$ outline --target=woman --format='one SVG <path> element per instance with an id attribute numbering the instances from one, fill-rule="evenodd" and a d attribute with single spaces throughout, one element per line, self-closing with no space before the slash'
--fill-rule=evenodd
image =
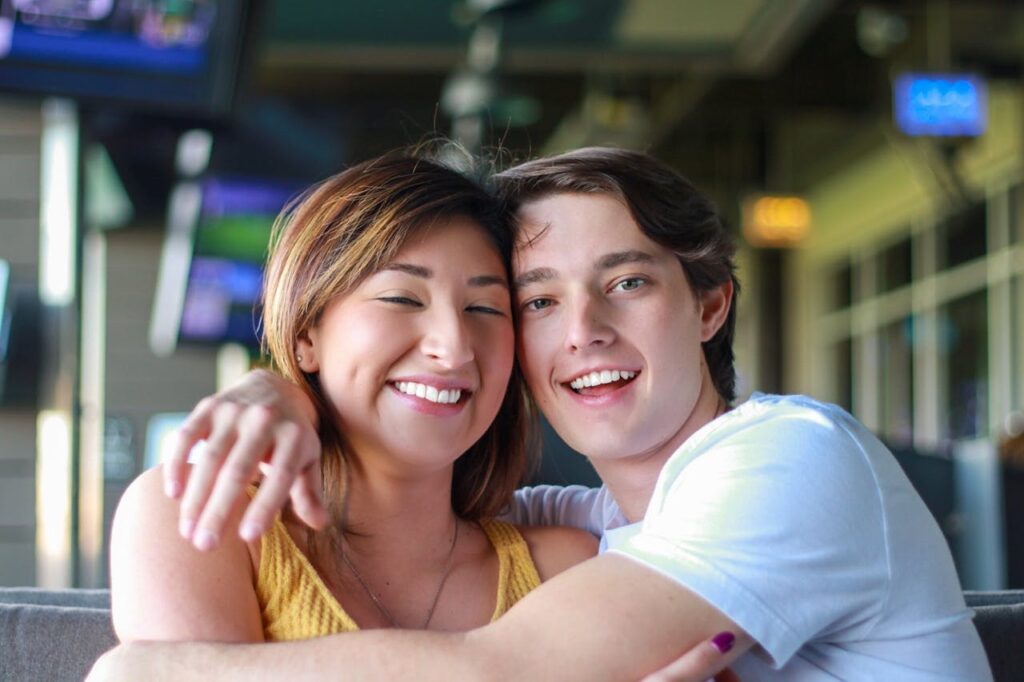
<path id="1" fill-rule="evenodd" d="M 526 407 L 519 375 L 513 371 L 513 327 L 508 280 L 510 237 L 501 208 L 483 189 L 448 168 L 410 156 L 394 155 L 357 165 L 317 186 L 281 218 L 275 228 L 264 288 L 264 341 L 279 372 L 301 386 L 318 410 L 323 448 L 321 471 L 331 522 L 325 531 L 310 531 L 287 511 L 260 540 L 242 541 L 237 531 L 246 499 L 233 506 L 223 539 L 196 538 L 196 545 L 217 548 L 198 553 L 178 534 L 178 504 L 161 494 L 161 473 L 155 469 L 140 476 L 123 496 L 112 529 L 112 604 L 115 629 L 121 640 L 204 640 L 228 642 L 298 639 L 364 628 L 468 629 L 494 620 L 539 582 L 595 553 L 595 541 L 588 533 L 560 528 L 518 528 L 491 519 L 507 503 L 525 468 Z M 261 423 L 251 423 L 239 438 L 259 438 Z"/>

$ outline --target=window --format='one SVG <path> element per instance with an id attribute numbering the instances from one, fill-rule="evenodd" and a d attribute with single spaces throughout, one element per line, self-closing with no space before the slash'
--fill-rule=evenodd
<path id="1" fill-rule="evenodd" d="M 880 348 L 880 372 L 882 435 L 890 443 L 896 446 L 911 446 L 913 439 L 913 407 L 914 403 L 913 386 L 914 381 L 913 368 L 913 347 L 914 335 L 913 318 L 908 316 L 883 328 L 879 336 Z"/>
<path id="2" fill-rule="evenodd" d="M 852 377 L 853 373 L 852 354 L 852 340 L 848 338 L 835 344 L 833 351 L 834 391 L 832 397 L 832 401 L 849 412 L 853 412 L 853 396 Z"/>
<path id="3" fill-rule="evenodd" d="M 848 261 L 833 271 L 829 279 L 830 299 L 829 306 L 829 310 L 841 310 L 847 308 L 852 304 L 853 297 L 852 268 Z"/>
<path id="4" fill-rule="evenodd" d="M 880 274 L 879 289 L 880 293 L 891 291 L 910 284 L 912 280 L 912 247 L 911 240 L 909 237 L 882 251 L 880 255 Z"/>
<path id="5" fill-rule="evenodd" d="M 941 308 L 939 322 L 941 363 L 944 369 L 946 402 L 942 415 L 944 435 L 952 439 L 970 438 L 986 434 L 988 430 L 988 335 L 987 292 L 982 290 L 953 301 Z"/>
<path id="6" fill-rule="evenodd" d="M 1011 314 L 1013 318 L 1010 322 L 1014 341 L 1011 352 L 1011 380 L 1012 384 L 1011 391 L 1012 409 L 1024 412 L 1024 274 L 1018 276 L 1011 292 Z"/>
<path id="7" fill-rule="evenodd" d="M 1011 244 L 1024 242 L 1024 184 L 1018 184 L 1009 190 L 1009 211 L 1008 215 L 1009 223 L 1009 239 Z"/>
<path id="8" fill-rule="evenodd" d="M 943 269 L 957 266 L 985 255 L 987 251 L 986 204 L 975 204 L 949 217 L 938 229 L 939 243 L 939 268 Z"/>

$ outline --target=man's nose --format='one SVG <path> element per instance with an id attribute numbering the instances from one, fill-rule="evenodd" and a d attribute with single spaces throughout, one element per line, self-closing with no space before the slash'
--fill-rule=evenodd
<path id="1" fill-rule="evenodd" d="M 571 302 L 569 311 L 565 341 L 566 349 L 574 352 L 578 352 L 591 347 L 608 345 L 614 340 L 615 334 L 604 305 L 590 296 L 584 296 Z"/>

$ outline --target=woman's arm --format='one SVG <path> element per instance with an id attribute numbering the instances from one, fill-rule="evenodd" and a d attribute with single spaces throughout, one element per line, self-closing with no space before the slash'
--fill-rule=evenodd
<path id="1" fill-rule="evenodd" d="M 223 539 L 216 550 L 200 553 L 178 534 L 178 503 L 161 493 L 161 471 L 154 469 L 144 473 L 131 484 L 120 501 L 113 523 L 111 539 L 111 591 L 114 628 L 121 642 L 144 640 L 239 642 L 263 641 L 261 617 L 254 586 L 253 559 L 248 546 L 233 533 Z M 244 500 L 230 512 L 228 523 L 231 528 L 237 526 Z"/>

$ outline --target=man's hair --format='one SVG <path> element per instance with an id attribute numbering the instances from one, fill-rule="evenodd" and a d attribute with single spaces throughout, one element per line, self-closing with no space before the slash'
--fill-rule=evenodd
<path id="1" fill-rule="evenodd" d="M 263 343 L 280 373 L 303 388 L 319 411 L 323 446 L 322 473 L 328 507 L 338 527 L 343 525 L 347 456 L 344 434 L 337 429 L 316 376 L 303 373 L 295 357 L 295 343 L 301 333 L 315 327 L 328 306 L 394 259 L 408 239 L 458 216 L 470 219 L 485 232 L 508 270 L 513 245 L 507 210 L 492 194 L 459 172 L 437 162 L 404 153 L 395 153 L 355 165 L 319 183 L 286 207 L 274 225 L 263 291 Z M 474 520 L 495 515 L 511 501 L 512 493 L 527 471 L 529 417 L 521 371 L 515 366 L 499 413 L 482 437 L 455 462 L 452 487 L 452 507 L 461 518 Z"/>
<path id="2" fill-rule="evenodd" d="M 732 345 L 735 328 L 736 310 L 735 299 L 739 292 L 734 263 L 735 246 L 730 234 L 725 230 L 715 205 L 678 172 L 647 154 L 615 148 L 589 147 L 551 157 L 525 162 L 498 174 L 496 178 L 499 193 L 513 211 L 525 203 L 558 193 L 582 193 L 610 195 L 624 202 L 642 232 L 653 241 L 670 250 L 676 255 L 696 295 L 732 281 L 734 297 L 724 324 L 713 337 L 702 345 L 713 382 L 718 393 L 728 402 L 734 401 L 736 378 Z"/>

